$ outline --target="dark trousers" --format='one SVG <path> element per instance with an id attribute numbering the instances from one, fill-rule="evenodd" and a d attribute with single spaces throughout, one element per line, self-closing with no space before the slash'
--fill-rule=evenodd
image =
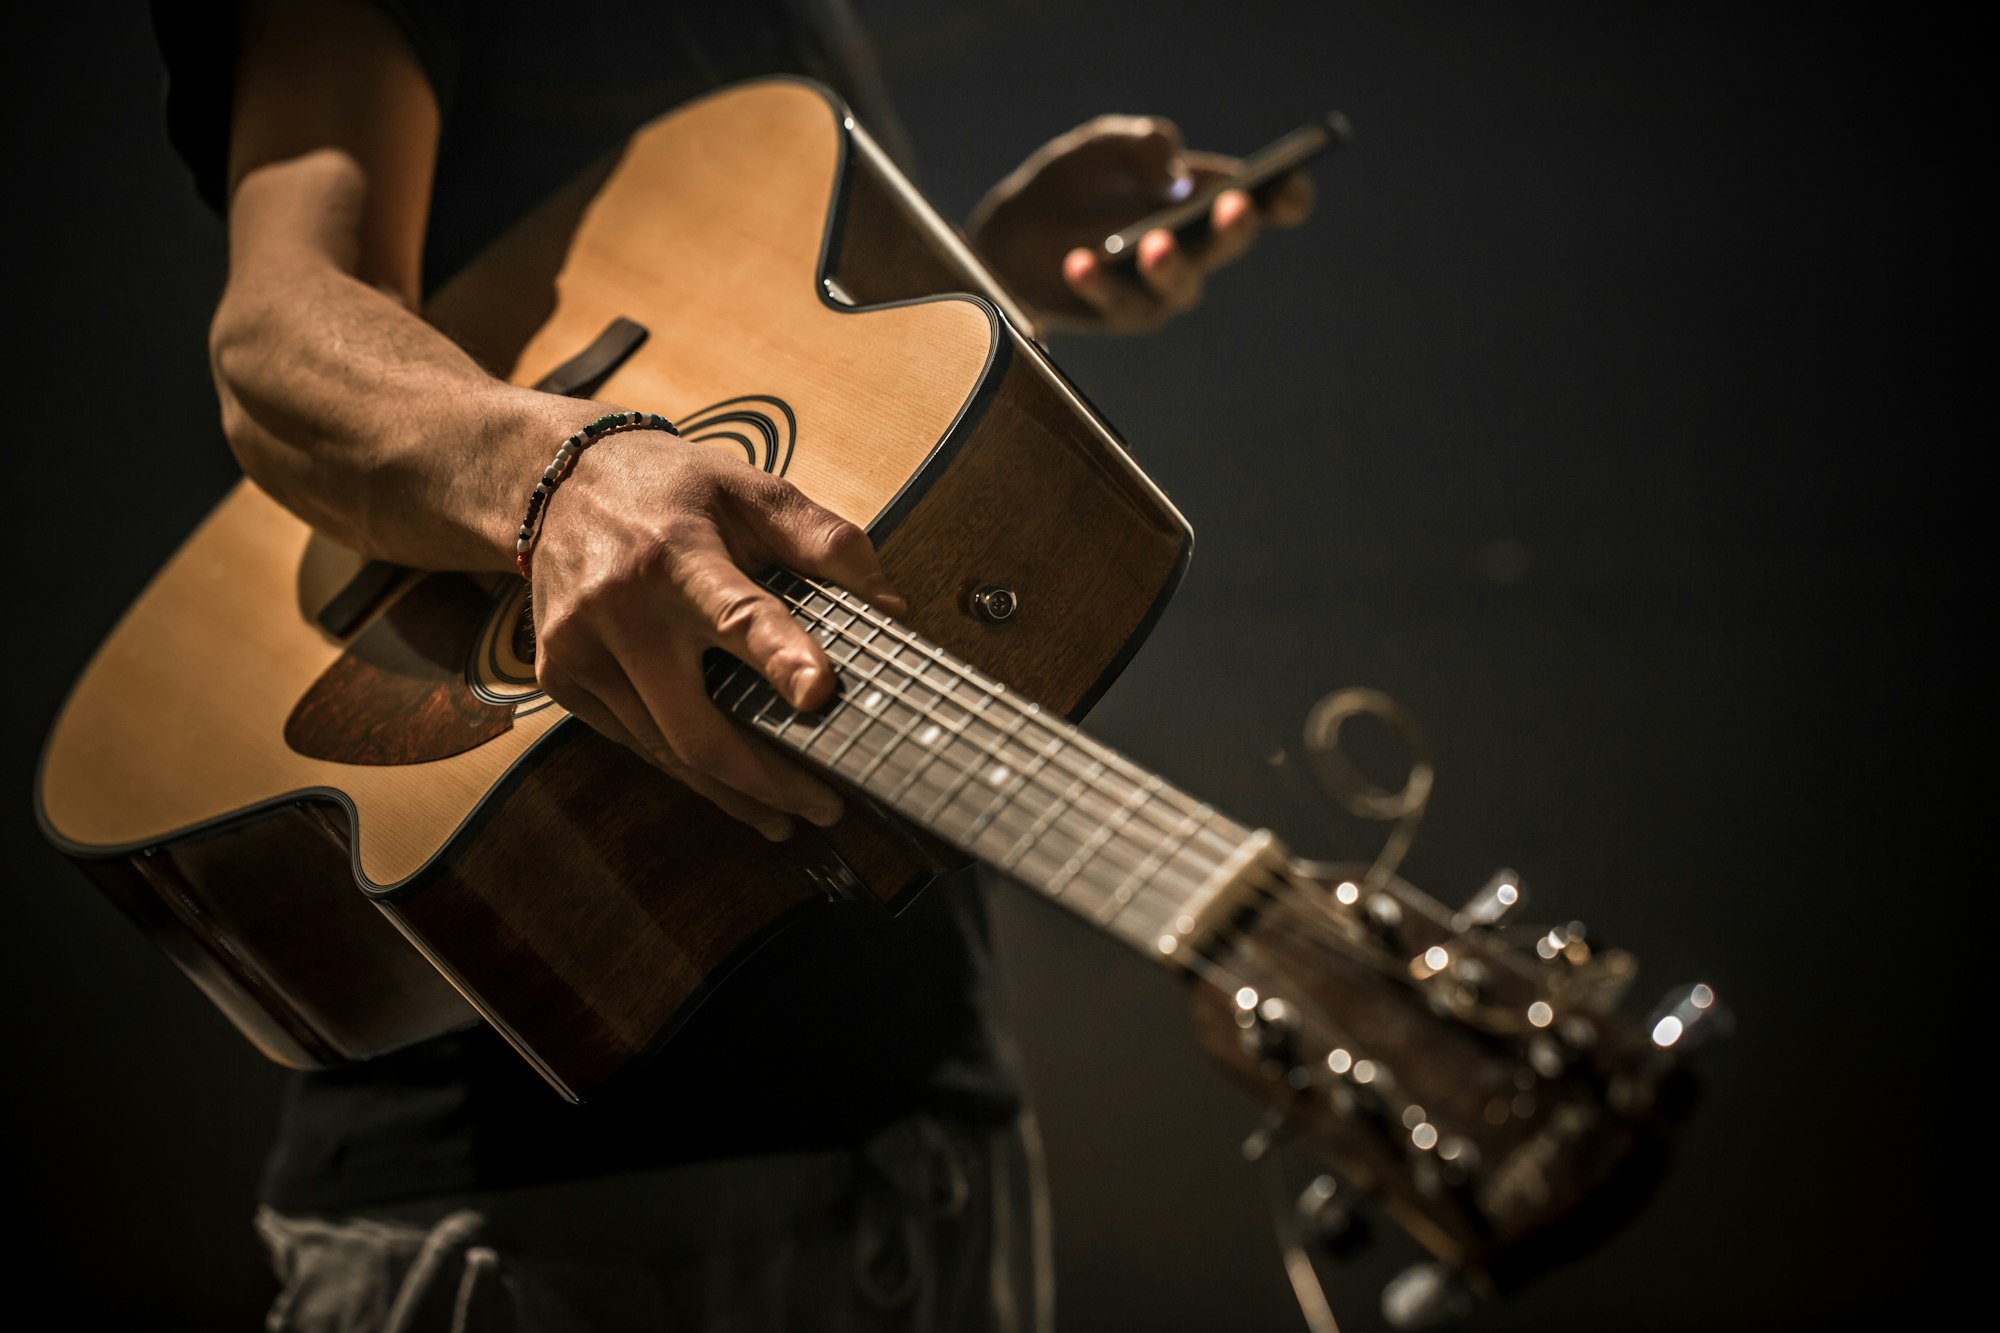
<path id="1" fill-rule="evenodd" d="M 470 1333 L 805 1330 L 821 1333 L 1044 1333 L 1051 1327 L 1050 1251 L 1038 1138 L 1030 1115 L 997 1131 L 927 1114 L 899 1121 L 857 1150 L 726 1159 L 620 1176 L 414 1202 L 336 1218 L 294 1217 L 263 1209 L 256 1221 L 284 1287 L 266 1322 L 273 1333 Z"/>

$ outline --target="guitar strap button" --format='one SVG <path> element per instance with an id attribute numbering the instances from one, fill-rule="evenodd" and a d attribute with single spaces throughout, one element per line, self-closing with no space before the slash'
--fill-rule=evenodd
<path id="1" fill-rule="evenodd" d="M 1011 588 L 997 583 L 989 583 L 981 586 L 972 592 L 969 599 L 971 609 L 976 616 L 990 623 L 1001 623 L 1011 618 L 1018 609 L 1019 601 Z"/>

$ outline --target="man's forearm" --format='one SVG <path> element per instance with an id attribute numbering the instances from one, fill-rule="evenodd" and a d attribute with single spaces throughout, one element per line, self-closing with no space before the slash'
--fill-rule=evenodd
<path id="1" fill-rule="evenodd" d="M 234 227 L 234 236 L 254 238 L 232 246 L 230 279 L 211 330 L 211 355 L 230 445 L 248 475 L 310 523 L 371 556 L 424 567 L 499 568 L 509 565 L 525 492 L 560 440 L 603 408 L 521 389 L 494 378 L 400 299 L 357 278 L 340 243 L 344 215 L 357 205 L 361 183 L 337 163 L 289 164 L 293 179 L 246 179 L 234 207 L 253 225 Z M 299 232 L 255 225 L 258 209 L 309 208 L 326 229 L 303 242 L 262 240 Z"/>
<path id="2" fill-rule="evenodd" d="M 243 5 L 231 159 L 230 278 L 211 330 L 211 355 L 229 441 L 248 474 L 298 515 L 369 555 L 426 568 L 509 567 L 529 493 L 563 440 L 614 405 L 535 393 L 497 381 L 420 315 L 421 259 L 440 117 L 425 74 L 395 25 L 372 6 L 271 2 Z M 839 797 L 807 773 L 776 758 L 712 707 L 701 671 L 706 649 L 718 646 L 750 664 L 801 710 L 824 706 L 836 684 L 825 651 L 745 568 L 777 564 L 848 586 L 891 613 L 902 609 L 862 529 L 821 508 L 782 479 L 704 446 L 637 432 L 600 443 L 580 458 L 545 514 L 532 562 L 536 678 L 553 701 L 772 838 L 788 836 L 795 815 L 826 826 L 840 817 Z"/>

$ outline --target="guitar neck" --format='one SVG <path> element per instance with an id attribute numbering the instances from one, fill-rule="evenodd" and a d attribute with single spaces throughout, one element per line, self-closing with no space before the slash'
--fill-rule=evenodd
<path id="1" fill-rule="evenodd" d="M 819 713 L 796 712 L 754 669 L 724 658 L 710 677 L 711 692 L 725 711 L 816 767 L 832 773 L 899 816 L 1074 911 L 1155 959 L 1176 952 L 1170 940 L 1189 934 L 1203 909 L 1269 838 L 1234 822 L 839 589 L 779 570 L 764 580 L 826 651 L 841 681 L 836 700 Z"/>

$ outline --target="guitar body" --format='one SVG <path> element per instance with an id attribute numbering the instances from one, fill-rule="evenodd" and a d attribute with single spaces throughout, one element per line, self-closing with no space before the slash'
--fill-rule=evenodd
<path id="1" fill-rule="evenodd" d="M 774 846 L 567 715 L 536 690 L 518 579 L 452 574 L 378 576 L 243 481 L 208 518 L 125 616 L 78 683 L 50 737 L 37 783 L 38 810 L 46 832 L 131 913 L 267 1055 L 298 1067 L 363 1059 L 484 1017 L 568 1097 L 584 1098 L 657 1047 L 748 951 L 831 895 L 864 894 L 892 907 L 950 863 L 936 845 L 859 799 L 839 828 Z M 426 314 L 495 371 L 521 384 L 577 382 L 594 397 L 679 420 L 688 436 L 788 478 L 819 503 L 869 528 L 920 632 L 1057 715 L 1080 714 L 1138 644 L 1183 570 L 1191 541 L 1184 521 L 1032 342 L 1001 314 L 1007 298 L 831 97 L 810 84 L 777 79 L 723 90 L 649 125 L 611 162 L 523 221 L 439 294 Z M 1004 588 L 1016 609 L 999 618 L 974 593 Z M 620 319 L 648 331 L 637 348 L 607 334 Z"/>

